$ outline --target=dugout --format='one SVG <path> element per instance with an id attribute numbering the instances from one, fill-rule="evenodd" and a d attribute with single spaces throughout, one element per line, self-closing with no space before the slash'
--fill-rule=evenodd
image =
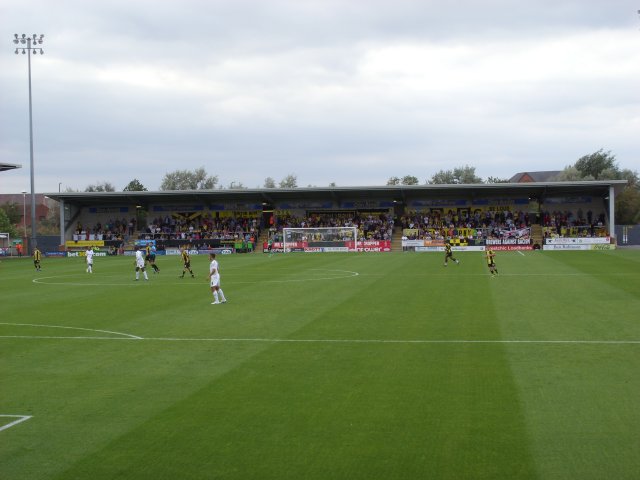
<path id="1" fill-rule="evenodd" d="M 329 213 L 350 211 L 363 212 L 387 212 L 399 217 L 409 212 L 447 208 L 464 209 L 481 208 L 491 202 L 514 201 L 533 215 L 538 214 L 546 208 L 571 208 L 581 202 L 603 211 L 609 233 L 615 235 L 615 196 L 627 185 L 625 180 L 591 181 L 437 185 L 404 185 L 357 187 L 315 187 L 259 189 L 233 189 L 139 192 L 57 192 L 44 194 L 48 197 L 59 202 L 61 224 L 60 245 L 73 238 L 74 228 L 79 221 L 90 226 L 109 217 L 120 217 L 128 221 L 134 219 L 140 222 L 156 216 L 170 215 L 178 212 L 183 215 L 212 215 L 217 218 L 236 215 L 254 219 L 265 229 L 275 216 L 289 211 L 305 215 L 311 212 Z"/>

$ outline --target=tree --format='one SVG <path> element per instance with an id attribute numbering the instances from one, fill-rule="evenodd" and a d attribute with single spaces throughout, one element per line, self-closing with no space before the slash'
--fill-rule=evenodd
<path id="1" fill-rule="evenodd" d="M 240 189 L 245 189 L 248 187 L 245 187 L 242 183 L 242 182 L 233 181 L 229 184 L 228 188 L 231 189 L 242 190 Z"/>
<path id="2" fill-rule="evenodd" d="M 594 178 L 590 176 L 586 178 L 583 178 L 581 172 L 574 166 L 567 166 L 558 174 L 553 177 L 549 180 L 554 182 L 567 181 L 574 181 L 589 180 L 593 180 Z"/>
<path id="3" fill-rule="evenodd" d="M 0 208 L 0 232 L 7 233 L 12 237 L 17 237 L 18 234 L 14 226 L 10 221 L 4 209 Z"/>
<path id="4" fill-rule="evenodd" d="M 14 202 L 8 202 L 0 206 L 0 210 L 4 211 L 8 219 L 11 224 L 16 225 L 20 222 L 23 212 L 23 208 L 18 204 Z"/>
<path id="5" fill-rule="evenodd" d="M 599 180 L 627 180 L 627 184 L 622 192 L 616 196 L 616 216 L 615 220 L 617 224 L 635 224 L 640 222 L 640 190 L 638 172 L 627 169 L 621 171 L 617 165 L 615 157 L 611 152 L 601 149 L 591 154 L 586 155 L 577 160 L 575 164 L 567 166 L 562 172 L 554 177 L 551 181 L 576 181 Z"/>
<path id="6" fill-rule="evenodd" d="M 395 176 L 394 177 L 390 177 L 387 182 L 387 185 L 390 186 L 398 185 L 400 184 L 400 180 L 399 177 Z"/>
<path id="7" fill-rule="evenodd" d="M 218 176 L 208 176 L 203 166 L 193 171 L 183 170 L 177 170 L 173 172 L 166 173 L 160 186 L 160 190 L 191 190 L 214 189 L 218 182 Z"/>
<path id="8" fill-rule="evenodd" d="M 463 167 L 457 167 L 452 170 L 448 170 L 446 171 L 442 170 L 433 175 L 429 183 L 438 184 L 468 184 L 483 183 L 483 179 L 475 175 L 475 167 L 466 165 Z"/>
<path id="9" fill-rule="evenodd" d="M 504 179 L 496 177 L 490 176 L 486 179 L 486 182 L 484 182 L 488 184 L 505 183 L 509 183 L 509 179 Z"/>
<path id="10" fill-rule="evenodd" d="M 264 188 L 276 188 L 276 184 L 274 179 L 271 177 L 267 177 L 264 181 Z"/>
<path id="11" fill-rule="evenodd" d="M 582 157 L 575 163 L 575 167 L 581 174 L 583 178 L 589 177 L 590 176 L 597 180 L 600 179 L 613 179 L 612 172 L 620 173 L 616 163 L 615 155 L 612 155 L 610 151 L 605 152 L 601 149 L 593 153 Z M 602 176 L 606 170 L 608 178 Z"/>
<path id="12" fill-rule="evenodd" d="M 147 188 L 144 187 L 138 179 L 134 179 L 122 190 L 125 191 L 147 191 Z"/>
<path id="13" fill-rule="evenodd" d="M 297 178 L 294 174 L 289 174 L 281 180 L 279 184 L 279 188 L 297 188 Z"/>
<path id="14" fill-rule="evenodd" d="M 616 223 L 622 225 L 635 225 L 640 224 L 640 189 L 636 186 L 627 186 L 621 193 L 616 196 Z"/>
<path id="15" fill-rule="evenodd" d="M 93 184 L 89 185 L 85 188 L 85 192 L 115 192 L 115 187 L 109 182 L 103 181 L 105 182 L 97 182 L 94 186 Z"/>
<path id="16" fill-rule="evenodd" d="M 417 177 L 409 175 L 407 175 L 403 177 L 401 181 L 402 185 L 418 185 L 419 181 Z"/>
<path id="17" fill-rule="evenodd" d="M 452 184 L 456 183 L 453 172 L 452 170 L 443 171 L 445 170 L 441 170 L 433 175 L 430 181 L 426 183 L 439 184 Z"/>

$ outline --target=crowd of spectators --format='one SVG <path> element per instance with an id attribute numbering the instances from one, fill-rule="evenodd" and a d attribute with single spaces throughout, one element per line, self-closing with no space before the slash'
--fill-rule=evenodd
<path id="1" fill-rule="evenodd" d="M 587 211 L 585 215 L 582 209 L 578 209 L 576 213 L 567 210 L 561 211 L 544 211 L 542 218 L 544 237 L 595 237 L 607 235 L 606 220 L 604 212 L 601 213 L 596 217 L 591 210 Z"/>
<path id="2" fill-rule="evenodd" d="M 125 218 L 120 219 L 110 219 L 103 224 L 99 222 L 92 227 L 83 226 L 81 222 L 77 223 L 74 233 L 74 239 L 99 240 L 111 241 L 112 240 L 118 240 L 122 241 L 127 235 L 133 235 L 136 228 L 136 219 L 132 218 L 128 220 Z"/>
<path id="3" fill-rule="evenodd" d="M 394 221 L 393 215 L 386 213 L 376 213 L 340 212 L 338 213 L 313 213 L 304 217 L 300 217 L 288 214 L 277 215 L 274 219 L 274 223 L 270 228 L 270 235 L 277 240 L 281 238 L 283 228 L 319 228 L 342 227 L 358 227 L 358 238 L 370 240 L 391 240 L 393 235 Z"/>
<path id="4" fill-rule="evenodd" d="M 247 240 L 259 237 L 260 227 L 258 218 L 244 218 L 226 217 L 216 218 L 205 214 L 191 218 L 168 215 L 163 218 L 159 217 L 150 220 L 147 225 L 139 234 L 139 239 L 172 240 L 183 240 L 187 241 L 204 240 Z"/>
<path id="5" fill-rule="evenodd" d="M 605 214 L 594 215 L 592 211 L 544 211 L 539 218 L 534 218 L 527 212 L 504 209 L 497 211 L 483 211 L 478 209 L 474 212 L 449 210 L 445 211 L 433 210 L 429 212 L 409 212 L 398 219 L 403 232 L 407 232 L 405 238 L 439 240 L 461 236 L 473 237 L 478 239 L 503 237 L 511 232 L 520 231 L 539 221 L 544 228 L 545 235 L 586 236 L 599 236 L 605 226 Z M 234 240 L 255 241 L 259 236 L 261 227 L 259 218 L 214 217 L 206 213 L 192 217 L 168 215 L 151 219 L 138 232 L 138 239 L 197 241 L 202 240 Z M 297 228 L 358 227 L 358 237 L 370 240 L 391 240 L 394 227 L 394 217 L 391 213 L 335 212 L 331 213 L 310 213 L 306 217 L 285 213 L 275 214 L 268 232 L 275 240 L 281 239 L 282 228 Z M 87 229 L 78 222 L 75 238 L 103 240 L 122 240 L 135 234 L 137 227 L 135 218 L 109 220 L 103 224 L 99 222 L 93 227 Z"/>
<path id="6" fill-rule="evenodd" d="M 544 211 L 542 217 L 542 223 L 544 227 L 554 227 L 558 229 L 569 227 L 582 227 L 586 228 L 597 227 L 601 227 L 605 225 L 606 220 L 604 212 L 601 213 L 596 217 L 590 209 L 585 214 L 582 209 L 578 209 L 575 213 L 569 210 L 559 211 Z"/>
<path id="7" fill-rule="evenodd" d="M 520 211 L 513 212 L 506 209 L 498 211 L 485 211 L 477 210 L 473 212 L 466 211 L 461 213 L 451 210 L 444 212 L 436 210 L 421 213 L 417 212 L 410 213 L 401 217 L 402 230 L 407 232 L 407 238 L 414 239 L 441 240 L 445 238 L 459 237 L 462 231 L 466 237 L 485 238 L 504 236 L 506 232 L 517 231 L 530 227 L 531 219 L 529 213 Z"/>

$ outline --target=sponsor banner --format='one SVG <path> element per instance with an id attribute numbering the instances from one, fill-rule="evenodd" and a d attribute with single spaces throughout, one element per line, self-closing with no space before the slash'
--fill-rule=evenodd
<path id="1" fill-rule="evenodd" d="M 444 240 L 402 240 L 402 247 L 444 247 Z"/>
<path id="2" fill-rule="evenodd" d="M 214 248 L 203 250 L 199 250 L 199 254 L 206 254 L 215 253 L 216 255 L 220 254 L 225 255 L 234 253 L 234 249 L 232 248 L 226 247 L 223 247 L 219 248 Z"/>
<path id="3" fill-rule="evenodd" d="M 432 199 L 430 200 L 415 200 L 410 203 L 410 207 L 416 208 L 425 207 L 463 207 L 467 205 L 467 200 L 463 199 L 452 199 L 454 200 L 446 199 Z"/>
<path id="4" fill-rule="evenodd" d="M 558 197 L 554 198 L 550 197 L 545 198 L 544 203 L 547 204 L 553 205 L 553 204 L 557 205 L 576 204 L 583 204 L 592 203 L 592 197 L 588 196 L 580 196 L 578 197 Z"/>
<path id="5" fill-rule="evenodd" d="M 70 252 L 66 252 L 66 256 L 69 257 L 86 257 L 86 252 L 84 251 L 68 251 Z M 99 257 L 106 257 L 107 253 L 106 252 L 98 251 L 94 251 L 94 256 Z M 62 253 L 64 257 L 64 252 L 59 252 Z"/>
<path id="6" fill-rule="evenodd" d="M 65 257 L 66 253 L 67 252 L 50 251 L 52 252 L 47 251 L 49 252 L 44 252 L 44 256 L 47 257 Z"/>
<path id="7" fill-rule="evenodd" d="M 156 240 L 146 240 L 138 239 L 140 240 L 136 240 L 135 243 L 136 246 L 145 247 L 148 245 L 155 246 L 156 244 Z"/>
<path id="8" fill-rule="evenodd" d="M 531 240 L 528 238 L 506 238 L 504 239 L 488 239 L 485 241 L 486 245 L 494 246 L 507 245 L 513 246 L 514 245 L 521 245 L 523 246 L 531 244 Z"/>
<path id="9" fill-rule="evenodd" d="M 462 252 L 480 252 L 485 251 L 485 246 L 454 246 L 451 251 Z M 424 246 L 420 247 L 415 247 L 415 252 L 444 252 L 445 250 L 443 246 Z"/>
<path id="10" fill-rule="evenodd" d="M 610 237 L 577 237 L 573 238 L 549 238 L 545 239 L 545 245 L 556 245 L 579 244 L 585 244 L 589 245 L 594 244 L 610 244 Z"/>
<path id="11" fill-rule="evenodd" d="M 325 252 L 348 252 L 351 250 L 347 247 L 321 247 L 320 251 Z M 304 250 L 307 251 L 307 249 Z"/>
<path id="12" fill-rule="evenodd" d="M 444 247 L 428 246 L 416 246 L 415 249 L 416 252 L 435 252 L 444 251 Z"/>
<path id="13" fill-rule="evenodd" d="M 543 250 L 574 250 L 572 251 L 581 250 L 591 250 L 592 245 L 584 244 L 561 244 L 559 245 L 543 245 Z"/>
<path id="14" fill-rule="evenodd" d="M 126 213 L 129 211 L 129 207 L 123 206 L 119 206 L 121 207 L 115 206 L 117 207 L 91 207 L 88 209 L 89 213 L 93 214 L 102 213 Z"/>
<path id="15" fill-rule="evenodd" d="M 181 255 L 181 251 L 182 250 L 173 248 L 175 249 L 169 248 L 171 249 L 165 249 L 165 255 Z M 188 250 L 188 254 L 191 256 L 201 254 L 199 253 L 204 252 L 204 250 L 199 251 L 197 250 Z M 135 251 L 130 254 L 135 255 Z"/>
<path id="16" fill-rule="evenodd" d="M 498 251 L 532 251 L 534 246 L 530 245 L 520 245 L 516 244 L 518 245 L 492 245 L 489 247 L 493 250 Z"/>
<path id="17" fill-rule="evenodd" d="M 617 245 L 613 244 L 592 244 L 591 246 L 590 244 L 591 250 L 615 250 Z"/>
<path id="18" fill-rule="evenodd" d="M 184 204 L 180 205 L 155 205 L 151 208 L 153 212 L 168 212 L 172 213 L 177 212 L 189 212 L 200 211 L 204 210 L 204 205 L 198 204 Z"/>
<path id="19" fill-rule="evenodd" d="M 104 241 L 102 240 L 69 240 L 65 242 L 65 246 L 70 248 L 77 247 L 101 246 L 104 246 Z"/>
<path id="20" fill-rule="evenodd" d="M 405 247 L 421 247 L 425 245 L 425 240 L 402 240 L 402 246 Z"/>
<path id="21" fill-rule="evenodd" d="M 529 226 L 524 228 L 518 229 L 500 230 L 499 235 L 504 239 L 517 239 L 524 238 L 528 239 L 530 235 L 530 230 Z"/>
<path id="22" fill-rule="evenodd" d="M 353 252 L 357 251 L 364 252 L 391 252 L 391 240 L 365 240 L 357 242 L 357 249 L 354 241 L 319 242 L 287 242 L 287 252 Z M 284 246 L 282 242 L 272 242 L 272 252 L 284 252 Z M 268 253 L 268 244 L 263 242 L 263 253 Z M 424 241 L 419 241 L 420 246 L 424 244 Z"/>

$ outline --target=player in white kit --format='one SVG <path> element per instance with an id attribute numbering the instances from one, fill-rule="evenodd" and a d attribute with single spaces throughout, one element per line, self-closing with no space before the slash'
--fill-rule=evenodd
<path id="1" fill-rule="evenodd" d="M 226 303 L 226 299 L 222 290 L 220 287 L 220 278 L 219 265 L 216 259 L 216 254 L 212 252 L 209 256 L 211 261 L 210 264 L 210 272 L 209 277 L 210 281 L 211 291 L 213 295 L 214 301 L 212 304 Z"/>
<path id="2" fill-rule="evenodd" d="M 148 276 L 145 267 L 145 258 L 144 254 L 142 250 L 141 251 L 137 245 L 136 248 L 135 257 L 136 272 L 136 276 L 135 280 L 138 281 L 139 279 L 139 272 L 142 271 L 144 276 L 144 280 L 148 280 Z"/>
<path id="3" fill-rule="evenodd" d="M 87 249 L 85 253 L 86 258 L 87 270 L 86 268 L 87 273 L 92 273 L 93 259 L 94 253 L 93 249 L 89 246 Z"/>

